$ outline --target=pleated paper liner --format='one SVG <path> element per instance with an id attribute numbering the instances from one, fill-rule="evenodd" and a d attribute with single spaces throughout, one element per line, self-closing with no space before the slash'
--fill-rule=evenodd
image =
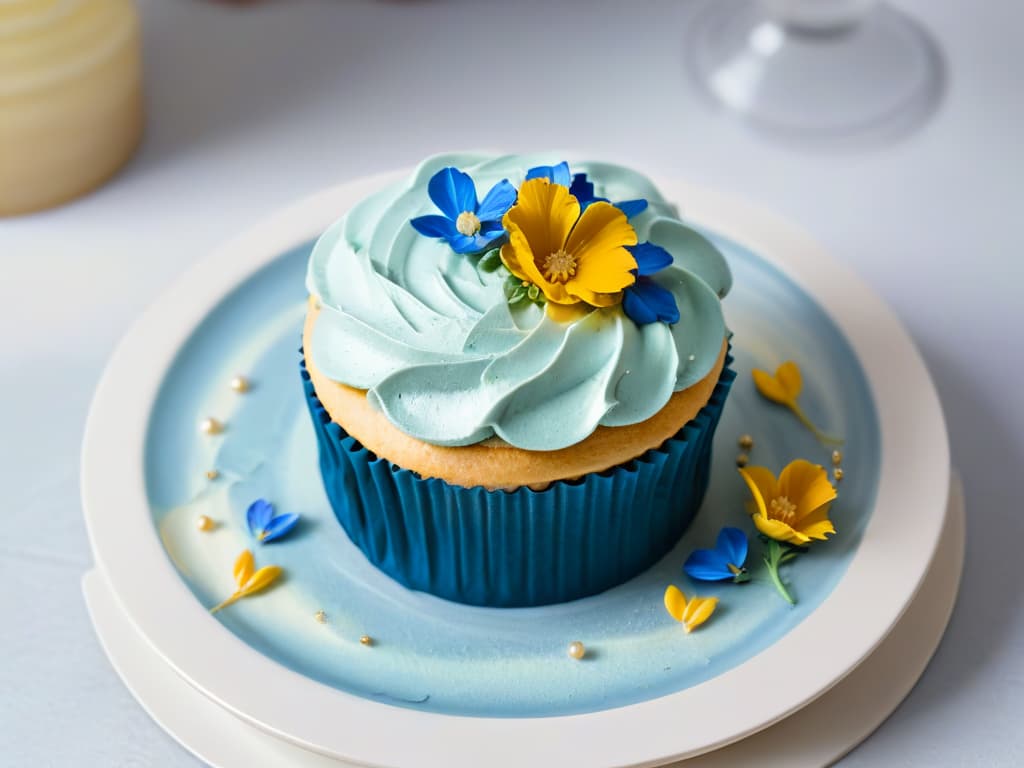
<path id="1" fill-rule="evenodd" d="M 317 397 L 303 361 L 300 374 L 318 442 L 320 467 L 326 493 L 337 519 L 353 541 L 373 564 L 407 587 L 458 602 L 493 607 L 522 607 L 564 602 L 595 594 L 622 583 L 650 567 L 673 547 L 696 515 L 708 485 L 713 436 L 734 377 L 730 356 L 708 403 L 666 443 L 626 463 L 570 481 L 557 481 L 541 492 L 524 487 L 511 491 L 456 486 L 439 479 L 426 479 L 374 455 L 331 419 Z"/>

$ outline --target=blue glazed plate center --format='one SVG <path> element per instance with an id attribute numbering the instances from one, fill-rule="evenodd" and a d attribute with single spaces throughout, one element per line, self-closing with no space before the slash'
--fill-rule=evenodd
<path id="1" fill-rule="evenodd" d="M 867 382 L 849 345 L 824 311 L 782 273 L 736 243 L 711 235 L 734 269 L 734 289 L 725 302 L 737 375 L 716 435 L 710 487 L 699 515 L 678 545 L 654 567 L 629 582 L 592 598 L 542 608 L 492 609 L 459 605 L 405 589 L 370 565 L 343 532 L 330 510 L 319 478 L 315 440 L 296 367 L 305 300 L 302 280 L 311 243 L 281 255 L 216 306 L 180 351 L 163 384 L 148 427 L 145 470 L 152 517 L 169 556 L 199 601 L 211 607 L 232 592 L 231 562 L 242 549 L 252 548 L 258 566 L 276 564 L 285 568 L 286 580 L 267 592 L 238 602 L 215 616 L 242 641 L 300 674 L 358 696 L 433 712 L 474 716 L 543 717 L 595 711 L 648 700 L 699 684 L 748 661 L 796 626 L 827 598 L 848 568 L 873 508 L 880 466 L 879 429 Z M 780 599 L 760 565 L 761 547 L 743 507 L 748 494 L 735 469 L 738 436 L 749 433 L 756 440 L 750 461 L 776 471 L 798 456 L 829 466 L 831 450 L 823 447 L 786 411 L 763 400 L 755 393 L 749 371 L 755 366 L 772 370 L 787 358 L 799 362 L 806 381 L 801 405 L 822 428 L 844 436 L 844 476 L 832 516 L 839 535 L 814 547 L 784 573 L 799 603 L 793 608 Z M 695 584 L 682 574 L 681 565 L 693 548 L 712 546 L 721 526 L 734 525 L 750 533 L 750 584 Z M 244 509 L 258 496 L 271 500 L 280 512 L 299 512 L 302 521 L 288 537 L 264 546 L 252 541 L 245 528 Z M 688 594 L 719 597 L 719 608 L 707 624 L 688 636 L 664 611 L 661 595 L 671 582 Z M 208 414 L 227 422 L 223 435 L 204 437 L 196 427 Z M 227 384 L 239 372 L 252 379 L 252 391 L 239 396 Z M 582 662 L 568 657 L 567 648 L 575 640 L 588 649 Z M 202 513 L 216 520 L 214 531 L 199 532 L 195 522 Z M 221 474 L 210 482 L 204 474 L 213 468 Z"/>

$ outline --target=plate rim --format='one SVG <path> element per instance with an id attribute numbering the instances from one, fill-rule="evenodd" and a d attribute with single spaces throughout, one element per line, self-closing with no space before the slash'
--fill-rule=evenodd
<path id="1" fill-rule="evenodd" d="M 117 346 L 99 382 L 87 418 L 81 456 L 81 495 L 91 548 L 119 603 L 144 638 L 183 678 L 229 711 L 269 732 L 318 752 L 370 765 L 476 766 L 485 748 L 492 766 L 535 764 L 632 766 L 677 760 L 715 749 L 773 724 L 828 690 L 859 664 L 886 637 L 918 591 L 939 540 L 949 485 L 949 445 L 938 395 L 919 352 L 891 309 L 856 275 L 795 226 L 763 208 L 720 192 L 673 180 L 653 179 L 667 199 L 680 201 L 686 220 L 737 241 L 783 272 L 818 303 L 847 339 L 864 371 L 878 415 L 882 455 L 875 508 L 844 577 L 817 609 L 770 647 L 719 676 L 676 693 L 613 709 L 543 718 L 493 718 L 447 715 L 399 707 L 351 695 L 293 672 L 246 645 L 207 613 L 172 567 L 149 515 L 122 515 L 117 510 L 148 508 L 144 479 L 144 447 L 149 416 L 164 377 L 179 350 L 209 311 L 249 276 L 290 249 L 317 236 L 347 208 L 382 185 L 406 177 L 407 169 L 354 180 L 323 190 L 273 214 L 196 263 L 145 311 Z M 795 677 L 791 671 L 816 648 L 828 648 L 829 664 L 812 664 Z M 138 578 L 138 563 L 149 563 L 146 579 Z M 905 457 L 901 462 L 886 462 L 887 455 Z M 680 727 L 680 713 L 688 717 L 688 727 Z M 841 621 L 853 610 L 858 621 Z M 900 511 L 887 518 L 879 509 Z"/>

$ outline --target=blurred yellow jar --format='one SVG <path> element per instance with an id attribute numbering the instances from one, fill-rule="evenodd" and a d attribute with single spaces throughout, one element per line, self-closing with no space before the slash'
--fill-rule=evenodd
<path id="1" fill-rule="evenodd" d="M 0 217 L 40 210 L 76 198 L 106 181 L 129 159 L 140 141 L 143 122 L 139 18 L 133 0 L 0 0 Z"/>

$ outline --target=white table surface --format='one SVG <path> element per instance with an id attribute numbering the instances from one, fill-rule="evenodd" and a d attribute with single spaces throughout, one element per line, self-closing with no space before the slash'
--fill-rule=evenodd
<path id="1" fill-rule="evenodd" d="M 862 151 L 806 152 L 771 144 L 704 108 L 683 73 L 681 45 L 691 5 L 683 0 L 550 2 L 546 0 L 278 0 L 243 9 L 183 0 L 143 0 L 149 127 L 141 153 L 112 183 L 79 202 L 39 215 L 0 222 L 0 482 L 7 492 L 0 516 L 0 766 L 193 766 L 197 762 L 150 721 L 110 668 L 91 629 L 80 592 L 80 578 L 92 562 L 78 500 L 78 452 L 87 405 L 106 359 L 131 321 L 177 276 L 216 245 L 288 202 L 342 180 L 409 164 L 434 151 L 472 147 L 579 149 L 662 175 L 708 184 L 761 202 L 802 225 L 866 279 L 894 307 L 925 354 L 946 408 L 955 461 L 964 475 L 970 520 L 963 590 L 947 635 L 920 684 L 891 720 L 844 761 L 843 766 L 1024 765 L 1024 630 L 1019 567 L 1024 541 L 1024 507 L 1016 491 L 1024 457 L 1024 371 L 1019 334 L 1024 316 L 1024 148 L 1024 56 L 1020 44 L 1024 8 L 1014 0 L 899 2 L 929 26 L 946 54 L 951 79 L 944 103 L 926 127 L 900 143 Z"/>

